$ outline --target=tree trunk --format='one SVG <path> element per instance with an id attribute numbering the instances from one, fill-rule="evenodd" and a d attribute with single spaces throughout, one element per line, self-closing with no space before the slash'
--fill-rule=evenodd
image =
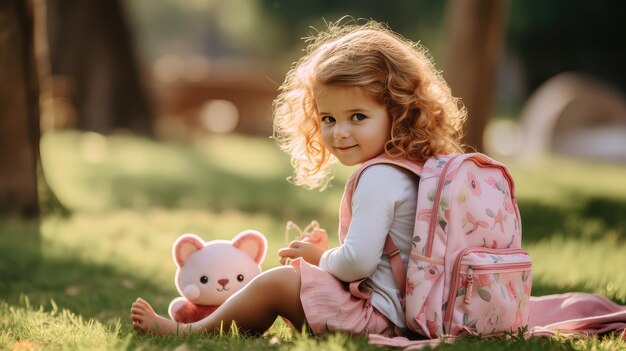
<path id="1" fill-rule="evenodd" d="M 142 86 L 138 65 L 133 50 L 133 44 L 127 20 L 120 0 L 47 0 L 49 49 L 52 75 L 67 77 L 70 84 L 69 93 L 76 112 L 76 128 L 106 134 L 119 130 L 124 130 L 143 135 L 152 135 L 152 116 L 147 97 Z"/>
<path id="2" fill-rule="evenodd" d="M 479 151 L 483 151 L 483 133 L 491 117 L 493 106 L 495 85 L 499 59 L 502 49 L 504 31 L 506 23 L 506 11 L 509 3 L 505 0 L 450 0 L 446 12 L 447 29 L 444 54 L 444 77 L 451 87 L 453 95 L 461 98 L 468 111 L 468 118 L 465 131 L 465 143 Z"/>
<path id="3" fill-rule="evenodd" d="M 1 0 L 0 5 L 0 213 L 33 216 L 38 216 L 37 175 L 37 165 L 39 157 L 39 113 L 38 88 L 33 40 L 33 22 L 32 3 L 24 0 Z"/>

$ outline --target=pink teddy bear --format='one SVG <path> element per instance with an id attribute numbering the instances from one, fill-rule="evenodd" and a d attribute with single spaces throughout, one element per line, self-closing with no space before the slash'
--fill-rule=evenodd
<path id="1" fill-rule="evenodd" d="M 205 242 L 194 234 L 183 234 L 175 241 L 172 254 L 177 267 L 175 282 L 177 289 L 182 296 L 175 299 L 170 303 L 168 311 L 171 318 L 179 323 L 190 323 L 200 320 L 214 312 L 225 300 L 243 287 L 261 272 L 260 265 L 266 256 L 267 248 L 267 241 L 263 234 L 253 230 L 247 230 L 238 234 L 232 241 L 222 240 L 216 240 Z"/>

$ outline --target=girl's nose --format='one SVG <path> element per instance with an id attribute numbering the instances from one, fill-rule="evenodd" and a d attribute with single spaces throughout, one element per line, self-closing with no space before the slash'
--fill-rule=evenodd
<path id="1" fill-rule="evenodd" d="M 224 287 L 225 287 L 226 283 L 227 285 L 229 281 L 228 279 L 221 279 L 217 281 L 219 282 L 218 283 Z"/>
<path id="2" fill-rule="evenodd" d="M 334 136 L 335 139 L 341 139 L 346 138 L 349 134 L 349 130 L 348 126 L 341 124 L 339 124 L 339 123 L 335 125 Z"/>

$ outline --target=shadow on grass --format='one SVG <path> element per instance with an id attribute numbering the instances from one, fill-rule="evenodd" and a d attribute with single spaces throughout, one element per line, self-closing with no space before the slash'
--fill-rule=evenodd
<path id="1" fill-rule="evenodd" d="M 548 205 L 537 201 L 519 200 L 520 211 L 522 218 L 523 239 L 525 243 L 533 243 L 556 235 L 574 239 L 583 239 L 593 241 L 600 241 L 605 239 L 609 236 L 620 241 L 626 241 L 626 200 L 600 197 L 592 197 L 590 198 L 581 198 L 574 203 L 564 204 L 560 206 Z"/>
<path id="2" fill-rule="evenodd" d="M 22 299 L 27 296 L 31 306 L 42 306 L 46 309 L 51 308 L 51 299 L 60 308 L 65 309 L 87 318 L 94 318 L 104 323 L 115 322 L 117 318 L 121 318 L 121 322 L 130 324 L 129 313 L 131 303 L 139 296 L 147 297 L 159 311 L 164 311 L 175 291 L 164 289 L 143 278 L 124 272 L 120 272 L 112 267 L 86 263 L 75 258 L 69 253 L 63 258 L 42 258 L 42 243 L 38 220 L 0 219 L 0 298 L 13 306 L 23 303 Z"/>
<path id="3" fill-rule="evenodd" d="M 605 222 L 607 226 L 614 228 L 621 232 L 621 235 L 624 236 L 624 232 L 626 228 L 626 200 L 618 200 L 609 198 L 597 197 L 593 197 L 588 199 L 580 214 L 585 217 L 599 219 Z"/>
<path id="4" fill-rule="evenodd" d="M 574 285 L 570 286 L 560 286 L 548 284 L 541 282 L 537 282 L 533 281 L 532 292 L 531 291 L 532 296 L 540 296 L 556 294 L 562 294 L 572 292 L 576 292 L 593 293 L 592 289 L 581 284 Z"/>

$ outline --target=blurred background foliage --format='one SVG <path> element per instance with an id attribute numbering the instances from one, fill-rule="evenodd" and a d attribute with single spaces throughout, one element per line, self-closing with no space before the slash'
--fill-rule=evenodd
<path id="1" fill-rule="evenodd" d="M 385 2 L 370 0 L 356 2 L 344 1 L 277 1 L 273 0 L 197 1 L 180 2 L 169 0 L 157 2 L 146 0 L 133 0 L 124 2 L 130 13 L 142 60 L 146 64 L 152 64 L 164 55 L 199 56 L 215 58 L 246 58 L 261 62 L 270 68 L 269 77 L 280 83 L 290 64 L 299 58 L 304 45 L 300 38 L 325 27 L 324 21 L 335 21 L 345 15 L 385 22 L 394 30 L 414 41 L 419 41 L 430 49 L 438 67 L 442 69 L 444 14 L 447 2 L 430 0 Z M 626 10 L 626 4 L 619 1 L 558 0 L 547 2 L 539 0 L 510 1 L 506 11 L 507 24 L 498 95 L 498 112 L 516 116 L 526 98 L 548 78 L 566 71 L 586 73 L 626 90 L 626 49 L 622 43 L 626 30 L 626 25 L 622 15 Z"/>
<path id="2" fill-rule="evenodd" d="M 140 0 L 126 2 L 128 9 L 136 20 L 134 25 L 138 35 L 143 39 L 139 47 L 146 62 L 153 62 L 163 55 L 175 53 L 185 56 L 198 55 L 217 58 L 224 57 L 252 58 L 270 64 L 282 77 L 292 63 L 300 57 L 303 46 L 302 37 L 325 28 L 324 21 L 335 21 L 346 15 L 358 18 L 370 18 L 388 23 L 391 28 L 403 34 L 433 45 L 441 27 L 445 1 L 397 1 L 386 3 L 378 1 L 343 2 L 329 1 L 240 1 L 194 1 L 182 3 L 169 0 L 163 1 L 155 6 L 154 2 Z"/>

